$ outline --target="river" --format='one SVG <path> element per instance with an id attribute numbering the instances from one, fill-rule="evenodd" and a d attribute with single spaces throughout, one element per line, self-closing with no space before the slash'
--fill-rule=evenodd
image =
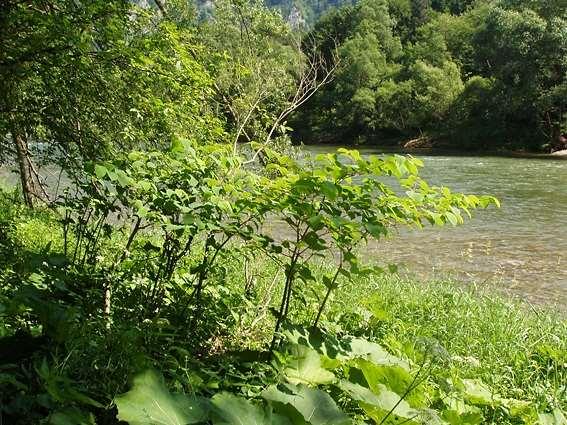
<path id="1" fill-rule="evenodd" d="M 420 174 L 431 184 L 448 186 L 452 190 L 465 193 L 496 196 L 501 202 L 501 209 L 475 210 L 472 219 L 459 227 L 430 228 L 420 231 L 402 230 L 390 239 L 370 244 L 364 251 L 367 260 L 382 263 L 397 263 L 402 273 L 416 276 L 421 279 L 452 278 L 499 290 L 534 303 L 556 304 L 560 309 L 567 310 L 567 160 L 558 160 L 538 158 L 515 158 L 492 156 L 452 156 L 415 154 L 426 164 Z M 312 153 L 328 152 L 330 147 L 310 147 L 306 149 Z M 361 148 L 363 154 L 381 153 L 376 150 Z"/>

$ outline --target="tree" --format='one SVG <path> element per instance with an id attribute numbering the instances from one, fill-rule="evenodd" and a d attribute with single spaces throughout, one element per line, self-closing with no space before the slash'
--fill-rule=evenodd
<path id="1" fill-rule="evenodd" d="M 479 66 L 480 75 L 495 78 L 500 104 L 505 110 L 505 120 L 514 129 L 526 127 L 540 131 L 535 136 L 543 137 L 548 140 L 551 147 L 558 144 L 565 124 L 566 98 L 559 95 L 565 91 L 567 68 L 567 18 L 559 16 L 547 19 L 530 9 L 508 10 L 494 6 L 488 13 L 484 24 L 475 35 L 474 39 L 476 55 L 476 62 Z"/>
<path id="2" fill-rule="evenodd" d="M 234 140 L 235 150 L 240 142 L 258 142 L 262 145 L 280 143 L 284 149 L 289 144 L 286 138 L 287 127 L 286 122 L 288 116 L 330 79 L 335 66 L 313 49 L 304 53 L 301 47 L 301 41 L 277 13 L 265 9 L 262 3 L 257 1 L 237 2 L 228 0 L 215 3 L 211 19 L 202 23 L 199 28 L 201 42 L 208 48 L 202 58 L 214 76 L 219 108 L 227 118 Z M 262 154 L 257 149 L 253 155 L 253 159 Z"/>
<path id="3" fill-rule="evenodd" d="M 180 31 L 175 24 L 156 20 L 154 12 L 136 7 L 125 1 L 91 1 L 80 3 L 59 0 L 48 3 L 30 0 L 3 4 L 1 12 L 1 37 L 5 46 L 0 54 L 0 87 L 3 95 L 0 100 L 0 139 L 18 161 L 25 201 L 31 206 L 35 198 L 46 197 L 36 165 L 41 161 L 57 161 L 71 174 L 83 160 L 107 157 L 116 149 L 123 150 L 135 144 L 155 147 L 169 144 L 172 133 L 198 138 L 212 137 L 222 132 L 218 120 L 210 115 L 203 100 L 211 95 L 210 80 L 203 69 L 186 51 L 192 40 L 189 33 Z"/>
<path id="4" fill-rule="evenodd" d="M 295 126 L 300 128 L 297 134 L 310 138 L 314 137 L 337 141 L 346 140 L 359 136 L 364 137 L 373 134 L 380 125 L 375 119 L 376 90 L 381 83 L 394 76 L 399 69 L 395 62 L 400 56 L 402 51 L 400 39 L 393 34 L 392 30 L 395 23 L 390 16 L 387 1 L 362 1 L 353 9 L 349 8 L 328 17 L 310 36 L 315 40 L 321 40 L 328 34 L 336 35 L 335 41 L 337 45 L 336 49 L 340 64 L 332 83 L 328 85 L 305 106 L 305 114 L 298 114 L 294 119 Z"/>

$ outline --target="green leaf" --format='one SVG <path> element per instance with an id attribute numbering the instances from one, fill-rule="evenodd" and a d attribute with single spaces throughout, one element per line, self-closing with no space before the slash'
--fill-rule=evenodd
<path id="1" fill-rule="evenodd" d="M 338 190 L 336 185 L 333 183 L 328 181 L 324 181 L 320 186 L 321 191 L 325 197 L 326 197 L 330 200 L 335 200 L 338 194 Z"/>
<path id="2" fill-rule="evenodd" d="M 227 392 L 217 393 L 212 399 L 213 411 L 213 424 L 224 425 L 291 425 L 290 421 L 280 415 L 274 415 L 270 408 L 266 408 L 253 404 L 249 401 L 243 398 Z"/>
<path id="3" fill-rule="evenodd" d="M 322 218 L 320 215 L 316 215 L 311 217 L 307 221 L 309 225 L 313 230 L 318 231 L 322 229 L 323 227 Z"/>
<path id="4" fill-rule="evenodd" d="M 384 235 L 384 236 L 387 235 L 387 231 L 385 227 L 381 224 L 377 224 L 367 223 L 366 222 L 365 227 L 370 234 L 371 235 L 375 238 L 379 238 Z"/>
<path id="5" fill-rule="evenodd" d="M 508 409 L 510 416 L 515 417 L 521 418 L 525 423 L 532 423 L 536 421 L 537 417 L 537 411 L 536 407 L 532 402 L 523 400 L 509 399 L 502 399 L 502 404 Z"/>
<path id="6" fill-rule="evenodd" d="M 324 239 L 319 236 L 315 231 L 309 231 L 304 237 L 304 241 L 310 249 L 316 251 L 320 251 L 324 250 L 328 248 Z"/>
<path id="7" fill-rule="evenodd" d="M 392 424 L 402 422 L 411 425 L 416 425 L 420 423 L 412 419 L 419 417 L 419 411 L 412 409 L 405 400 L 401 400 L 399 395 L 389 390 L 382 384 L 377 385 L 371 390 L 363 386 L 347 381 L 341 381 L 339 387 L 353 399 L 359 402 L 360 407 L 365 411 L 367 415 L 377 423 Z"/>
<path id="8" fill-rule="evenodd" d="M 335 375 L 322 367 L 321 356 L 314 350 L 308 347 L 301 345 L 294 345 L 292 349 L 293 360 L 289 362 L 284 371 L 285 377 L 290 383 L 299 384 L 315 385 L 332 383 L 335 379 Z"/>
<path id="9" fill-rule="evenodd" d="M 449 425 L 479 425 L 483 423 L 484 418 L 480 412 L 471 412 L 459 413 L 454 410 L 447 409 L 442 412 L 442 419 L 446 421 Z"/>
<path id="10" fill-rule="evenodd" d="M 462 379 L 461 382 L 463 390 L 463 395 L 466 401 L 472 404 L 479 405 L 493 405 L 497 401 L 493 395 L 491 391 L 481 380 L 477 379 Z"/>
<path id="11" fill-rule="evenodd" d="M 170 150 L 174 153 L 183 153 L 187 150 L 186 149 L 188 143 L 182 139 L 177 137 L 175 137 L 172 141 Z"/>
<path id="12" fill-rule="evenodd" d="M 390 390 L 398 394 L 403 394 L 412 385 L 413 377 L 404 367 L 396 364 L 377 364 L 367 360 L 357 359 L 354 363 L 355 367 L 361 370 L 366 381 L 371 390 L 377 394 L 381 391 L 380 389 L 384 386 Z M 414 405 L 424 405 L 423 397 L 420 391 L 413 390 L 407 397 L 407 400 Z"/>
<path id="13" fill-rule="evenodd" d="M 442 418 L 450 424 L 453 425 L 478 425 L 484 422 L 484 418 L 481 411 L 478 407 L 469 405 L 465 403 L 464 399 L 461 398 L 454 395 L 450 395 L 443 397 L 443 401 L 447 408 L 442 413 Z"/>
<path id="14" fill-rule="evenodd" d="M 373 363 L 379 365 L 396 365 L 407 371 L 410 369 L 409 364 L 405 361 L 389 353 L 379 345 L 361 338 L 351 338 L 353 339 L 342 341 L 342 351 L 338 357 L 344 359 L 354 359 L 358 358 L 368 360 Z"/>
<path id="15" fill-rule="evenodd" d="M 300 278 L 305 282 L 316 281 L 315 277 L 309 268 L 310 267 L 304 266 L 298 266 L 297 274 L 299 278 Z"/>
<path id="16" fill-rule="evenodd" d="M 324 275 L 322 278 L 322 282 L 326 288 L 331 289 L 336 289 L 337 285 L 338 286 L 337 282 L 333 282 L 333 278 L 327 275 Z"/>
<path id="17" fill-rule="evenodd" d="M 88 412 L 84 412 L 80 410 L 74 408 L 70 408 L 56 412 L 50 416 L 49 421 L 49 425 L 96 425 L 95 419 L 93 414 Z"/>
<path id="18" fill-rule="evenodd" d="M 298 386 L 288 384 L 285 386 L 284 391 L 280 391 L 276 386 L 270 386 L 262 392 L 262 397 L 273 402 L 291 406 L 300 413 L 304 420 L 308 423 L 314 425 L 350 425 L 351 421 L 345 413 L 340 410 L 332 398 L 324 391 L 317 389 L 312 389 L 302 385 Z M 277 404 L 275 408 L 277 411 Z"/>
<path id="19" fill-rule="evenodd" d="M 133 183 L 133 179 L 128 176 L 125 171 L 121 170 L 117 170 L 116 173 L 117 178 L 118 182 L 122 187 L 126 187 L 132 184 Z"/>
<path id="20" fill-rule="evenodd" d="M 445 214 L 445 218 L 454 226 L 458 225 L 459 223 L 457 216 L 454 213 L 450 212 L 446 212 Z"/>
<path id="21" fill-rule="evenodd" d="M 207 410 L 200 399 L 190 397 L 186 395 L 170 393 L 165 386 L 160 376 L 154 371 L 149 370 L 135 377 L 133 388 L 128 392 L 115 398 L 115 403 L 118 409 L 117 419 L 127 422 L 131 425 L 185 425 L 203 422 L 207 416 Z"/>
<path id="22" fill-rule="evenodd" d="M 560 409 L 556 409 L 551 413 L 540 413 L 538 416 L 538 425 L 567 425 L 567 419 L 564 414 Z"/>
<path id="23" fill-rule="evenodd" d="M 107 168 L 105 166 L 97 164 L 96 166 L 95 164 L 95 173 L 96 177 L 100 179 L 104 177 L 108 172 Z"/>

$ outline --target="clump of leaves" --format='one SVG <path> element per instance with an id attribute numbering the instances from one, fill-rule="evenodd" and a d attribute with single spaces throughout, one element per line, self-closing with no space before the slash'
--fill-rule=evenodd
<path id="1" fill-rule="evenodd" d="M 364 339 L 347 336 L 339 340 L 330 336 L 324 338 L 298 328 L 286 333 L 287 343 L 285 350 L 277 353 L 277 360 L 273 365 L 280 381 L 268 385 L 256 396 L 220 392 L 210 398 L 169 392 L 155 371 L 147 371 L 135 378 L 133 388 L 127 393 L 115 399 L 119 419 L 135 425 L 164 424 L 282 424 L 344 425 L 354 423 L 360 419 L 378 424 L 432 424 L 471 425 L 485 423 L 484 412 L 504 406 L 508 415 L 524 423 L 560 423 L 563 413 L 558 411 L 548 414 L 525 414 L 534 409 L 531 403 L 519 400 L 502 400 L 478 379 L 456 379 L 443 388 L 435 386 L 426 372 L 427 365 L 418 365 L 393 355 L 377 344 Z"/>

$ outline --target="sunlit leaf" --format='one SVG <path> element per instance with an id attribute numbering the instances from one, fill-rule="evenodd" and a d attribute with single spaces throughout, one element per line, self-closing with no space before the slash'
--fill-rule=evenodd
<path id="1" fill-rule="evenodd" d="M 213 408 L 213 424 L 218 425 L 291 425 L 291 423 L 285 418 L 272 412 L 270 408 L 264 408 L 263 406 L 257 405 L 243 398 L 227 392 L 215 394 L 211 401 Z"/>
<path id="2" fill-rule="evenodd" d="M 477 379 L 464 379 L 460 381 L 463 387 L 463 395 L 466 401 L 470 402 L 471 404 L 482 405 L 493 405 L 497 401 L 491 391 L 481 380 Z"/>
<path id="3" fill-rule="evenodd" d="M 402 421 L 411 425 L 417 425 L 419 422 L 413 420 L 419 417 L 419 412 L 411 408 L 405 400 L 401 400 L 399 395 L 392 391 L 388 390 L 386 386 L 380 384 L 375 386 L 373 390 L 348 381 L 341 381 L 338 386 L 352 398 L 357 401 L 366 414 L 378 424 L 382 423 L 389 424 L 399 423 Z"/>
<path id="4" fill-rule="evenodd" d="M 155 371 L 149 370 L 135 377 L 133 386 L 130 391 L 115 398 L 115 403 L 118 409 L 117 418 L 132 425 L 179 425 L 196 424 L 205 420 L 207 416 L 207 410 L 204 403 L 199 399 L 183 394 L 170 393 L 165 386 L 160 376 Z"/>
<path id="5" fill-rule="evenodd" d="M 107 173 L 108 171 L 106 167 L 102 165 L 98 164 L 96 165 L 95 166 L 95 173 L 96 177 L 100 179 L 104 177 Z"/>
<path id="6" fill-rule="evenodd" d="M 335 379 L 335 375 L 322 367 L 321 356 L 314 350 L 308 347 L 301 345 L 294 345 L 291 350 L 293 358 L 287 365 L 284 371 L 285 376 L 288 381 L 294 384 L 300 384 L 315 385 L 332 383 Z"/>
<path id="7" fill-rule="evenodd" d="M 280 403 L 284 405 L 289 405 L 299 412 L 306 422 L 313 425 L 350 425 L 351 422 L 347 415 L 340 410 L 332 398 L 324 391 L 317 389 L 312 389 L 302 385 L 297 386 L 288 384 L 281 390 L 274 386 L 270 386 L 262 392 L 262 397 L 275 403 Z M 275 409 L 279 409 L 276 404 Z"/>
<path id="8" fill-rule="evenodd" d="M 556 409 L 551 413 L 540 413 L 538 416 L 538 425 L 567 425 L 567 419 L 564 413 L 560 409 Z"/>

